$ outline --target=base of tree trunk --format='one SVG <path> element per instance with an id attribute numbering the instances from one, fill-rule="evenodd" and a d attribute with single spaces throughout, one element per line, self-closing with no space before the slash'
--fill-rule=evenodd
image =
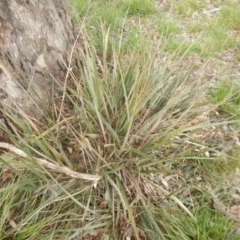
<path id="1" fill-rule="evenodd" d="M 63 81 L 65 76 L 72 44 L 74 40 L 74 30 L 72 22 L 67 10 L 65 0 L 1 0 L 0 4 L 0 95 L 1 105 L 11 108 L 17 112 L 21 110 L 30 117 L 38 119 L 42 116 L 43 112 L 41 105 L 49 105 L 54 78 Z"/>

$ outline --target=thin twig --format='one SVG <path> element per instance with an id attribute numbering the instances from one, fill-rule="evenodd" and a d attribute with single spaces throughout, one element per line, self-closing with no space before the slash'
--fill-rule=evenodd
<path id="1" fill-rule="evenodd" d="M 36 161 L 41 165 L 50 169 L 56 172 L 62 173 L 74 178 L 83 179 L 88 180 L 97 181 L 101 178 L 99 175 L 95 175 L 80 173 L 76 172 L 65 166 L 61 166 L 57 164 L 52 163 L 44 159 L 35 157 Z M 2 142 L 0 142 L 0 148 L 2 148 L 7 149 L 24 158 L 28 158 L 28 155 L 21 150 L 14 146 L 10 144 Z"/>

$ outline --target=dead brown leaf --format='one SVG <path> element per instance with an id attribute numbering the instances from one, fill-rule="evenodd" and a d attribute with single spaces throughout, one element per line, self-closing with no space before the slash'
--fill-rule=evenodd
<path id="1" fill-rule="evenodd" d="M 13 176 L 13 171 L 11 169 L 7 168 L 6 168 L 2 170 L 2 180 L 4 183 L 7 179 L 8 180 L 12 179 L 14 175 Z"/>
<path id="2" fill-rule="evenodd" d="M 240 205 L 235 205 L 231 207 L 230 210 L 231 213 L 240 217 Z"/>

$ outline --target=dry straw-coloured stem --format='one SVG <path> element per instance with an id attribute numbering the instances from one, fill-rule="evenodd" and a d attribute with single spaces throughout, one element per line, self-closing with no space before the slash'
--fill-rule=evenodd
<path id="1" fill-rule="evenodd" d="M 238 212 L 237 214 L 233 214 L 228 208 L 229 207 L 227 207 L 216 198 L 213 198 L 212 200 L 212 204 L 213 208 L 224 214 L 229 218 L 237 222 L 240 222 L 240 213 Z"/>
<path id="2" fill-rule="evenodd" d="M 58 164 L 51 163 L 44 159 L 35 157 L 36 161 L 41 165 L 50 169 L 56 172 L 62 173 L 74 178 L 83 179 L 88 180 L 97 181 L 101 178 L 99 175 L 95 175 L 80 173 L 76 172 L 67 167 L 58 165 Z M 1 142 L 0 143 L 0 148 L 2 148 L 7 149 L 24 158 L 28 158 L 27 154 L 23 152 L 23 151 L 12 145 L 7 143 Z"/>

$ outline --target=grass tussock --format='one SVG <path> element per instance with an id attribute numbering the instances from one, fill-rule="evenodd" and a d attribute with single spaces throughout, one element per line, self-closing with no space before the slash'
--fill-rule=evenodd
<path id="1" fill-rule="evenodd" d="M 169 22 L 164 18 L 158 21 L 158 30 L 163 36 L 157 45 L 146 47 L 146 40 L 150 45 L 150 40 L 143 37 L 142 41 L 136 41 L 136 34 L 143 36 L 136 28 L 126 35 L 125 26 L 129 26 L 125 16 L 120 29 L 112 31 L 113 24 L 102 23 L 98 31 L 97 44 L 95 30 L 91 31 L 82 28 L 82 50 L 77 52 L 78 73 L 70 71 L 67 88 L 62 87 L 66 97 L 59 96 L 62 108 L 57 105 L 47 111 L 41 122 L 36 122 L 23 114 L 19 117 L 8 109 L 5 110 L 5 115 L 11 125 L 11 131 L 1 122 L 1 128 L 8 133 L 14 146 L 25 153 L 20 155 L 18 150 L 2 151 L 0 157 L 1 178 L 0 219 L 0 239 L 158 239 L 190 239 L 240 239 L 233 222 L 229 220 L 229 214 L 214 208 L 211 202 L 213 198 L 219 199 L 225 203 L 229 200 L 227 193 L 230 187 L 226 186 L 225 173 L 234 175 L 239 164 L 237 147 L 232 143 L 232 147 L 225 144 L 229 140 L 237 142 L 236 138 L 237 134 L 229 123 L 239 122 L 238 111 L 238 91 L 235 86 L 212 88 L 217 79 L 205 80 L 210 64 L 210 59 L 192 64 L 184 64 L 195 44 L 179 43 L 170 52 L 168 37 L 181 31 L 174 19 Z M 156 14 L 151 1 L 144 1 L 148 8 L 135 1 L 120 1 L 127 5 L 128 14 L 141 15 Z M 68 170 L 100 177 L 97 181 L 76 178 L 66 174 Z M 90 4 L 79 1 L 79 14 L 90 14 L 92 10 Z M 200 7 L 192 1 L 189 7 L 196 10 Z M 39 159 L 43 159 L 55 166 L 44 165 Z M 238 205 L 238 199 L 231 201 L 231 205 Z M 67 171 L 58 171 L 65 166 Z M 229 118 L 233 113 L 235 118 Z"/>

